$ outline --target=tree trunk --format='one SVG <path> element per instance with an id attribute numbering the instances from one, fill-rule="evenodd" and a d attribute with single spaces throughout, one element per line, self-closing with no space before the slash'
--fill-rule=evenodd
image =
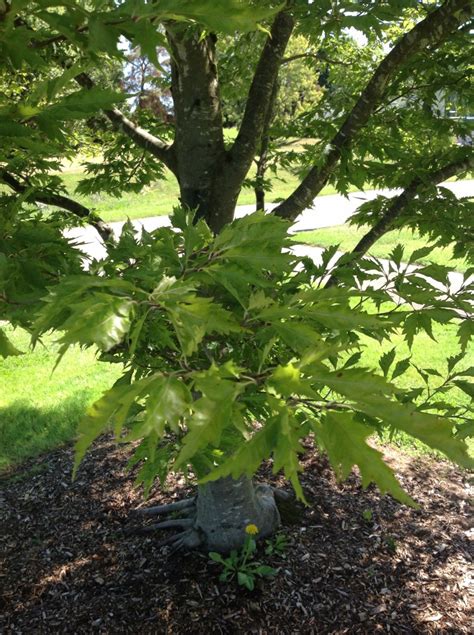
<path id="1" fill-rule="evenodd" d="M 237 480 L 227 477 L 206 484 L 199 487 L 198 491 L 195 527 L 200 534 L 203 541 L 203 547 L 208 550 L 226 553 L 242 546 L 246 535 L 245 529 L 247 525 L 252 524 L 256 525 L 258 529 L 257 539 L 271 535 L 280 524 L 280 518 L 271 487 L 266 485 L 254 485 L 249 477 L 242 477 Z"/>
<path id="2" fill-rule="evenodd" d="M 176 122 L 174 146 L 177 160 L 177 177 L 179 185 L 181 205 L 195 211 L 197 218 L 204 218 L 212 229 L 216 232 L 221 228 L 216 221 L 215 206 L 216 208 L 215 175 L 224 160 L 225 154 L 221 106 L 216 63 L 215 38 L 212 34 L 202 38 L 200 32 L 195 29 L 183 29 L 182 25 L 168 27 L 167 34 L 172 52 L 172 92 Z M 225 210 L 226 221 L 232 220 L 233 208 Z M 218 200 L 225 198 L 225 192 L 219 192 Z"/>
<path id="3" fill-rule="evenodd" d="M 276 19 L 276 27 L 264 48 L 260 65 L 261 77 L 251 89 L 252 103 L 246 115 L 244 131 L 240 130 L 234 153 L 225 150 L 216 61 L 216 39 L 212 33 L 203 37 L 200 30 L 171 22 L 165 27 L 171 51 L 171 69 L 172 93 L 176 125 L 173 149 L 176 159 L 176 176 L 179 184 L 181 205 L 196 211 L 196 218 L 204 218 L 211 229 L 217 234 L 233 218 L 237 199 L 242 183 L 252 162 L 263 131 L 265 113 L 269 122 L 271 118 L 270 103 L 280 62 L 293 27 L 293 20 L 288 14 L 280 14 Z M 246 537 L 245 528 L 252 523 L 258 527 L 257 538 L 271 535 L 280 524 L 280 517 L 271 486 L 254 485 L 250 478 L 242 477 L 236 481 L 230 478 L 220 479 L 199 487 L 193 526 L 182 534 L 182 544 L 187 547 L 201 546 L 206 550 L 213 550 L 224 553 L 242 546 Z M 169 528 L 170 524 L 166 522 L 161 528 Z M 179 525 L 179 520 L 174 520 L 173 526 Z M 187 521 L 181 526 L 189 527 Z"/>

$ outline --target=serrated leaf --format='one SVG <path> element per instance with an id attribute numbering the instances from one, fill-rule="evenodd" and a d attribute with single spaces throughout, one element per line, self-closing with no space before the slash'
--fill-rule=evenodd
<path id="1" fill-rule="evenodd" d="M 448 373 L 452 373 L 451 372 L 456 365 L 464 358 L 465 354 L 465 353 L 461 352 L 456 355 L 455 355 L 448 357 L 447 362 Z"/>
<path id="2" fill-rule="evenodd" d="M 409 495 L 403 490 L 391 469 L 383 460 L 381 453 L 368 445 L 366 441 L 372 431 L 366 426 L 354 420 L 352 414 L 340 413 L 328 413 L 321 423 L 314 424 L 315 431 L 325 448 L 330 462 L 338 477 L 342 480 L 348 477 L 354 465 L 358 466 L 362 481 L 362 485 L 365 489 L 370 483 L 375 483 L 382 493 L 389 493 L 400 502 L 414 507 L 418 506 Z"/>
<path id="3" fill-rule="evenodd" d="M 460 343 L 461 349 L 464 354 L 470 341 L 474 336 L 474 321 L 470 318 L 463 321 L 459 327 L 457 334 Z"/>
<path id="4" fill-rule="evenodd" d="M 159 440 L 157 434 L 151 433 L 141 443 L 136 449 L 134 454 L 126 465 L 128 470 L 137 463 L 141 463 L 134 484 L 136 486 L 143 485 L 144 491 L 144 498 L 147 498 L 154 483 L 157 477 L 164 486 L 169 469 L 169 462 L 172 450 L 169 446 L 158 447 Z"/>
<path id="5" fill-rule="evenodd" d="M 183 352 L 184 356 L 191 356 L 197 349 L 199 344 L 207 333 L 225 333 L 238 332 L 242 330 L 231 312 L 225 309 L 211 298 L 201 297 L 194 294 L 186 293 L 187 297 L 179 302 L 164 300 L 164 307 L 168 312 Z"/>
<path id="6" fill-rule="evenodd" d="M 101 293 L 93 293 L 88 299 L 69 305 L 70 317 L 64 321 L 61 327 L 66 333 L 57 341 L 66 345 L 78 344 L 88 346 L 94 344 L 102 351 L 108 351 L 114 346 L 122 342 L 130 327 L 130 315 L 133 303 L 130 299 Z"/>
<path id="7" fill-rule="evenodd" d="M 288 397 L 294 394 L 309 396 L 316 396 L 315 392 L 308 383 L 301 375 L 301 371 L 291 363 L 284 366 L 280 365 L 274 370 L 268 380 L 268 385 L 276 389 L 279 394 L 283 396 Z"/>
<path id="8" fill-rule="evenodd" d="M 236 398 L 245 387 L 234 381 L 222 378 L 220 369 L 212 367 L 207 371 L 197 373 L 194 385 L 195 390 L 203 395 L 191 404 L 192 413 L 187 419 L 188 432 L 181 441 L 181 449 L 173 465 L 174 471 L 187 463 L 206 446 L 218 447 L 223 432 L 226 426 L 232 425 L 233 418 L 239 416 L 239 404 L 235 403 Z"/>
<path id="9" fill-rule="evenodd" d="M 75 458 L 73 472 L 74 479 L 78 468 L 87 450 L 93 441 L 101 434 L 111 427 L 115 429 L 116 435 L 119 434 L 133 404 L 136 399 L 153 380 L 154 376 L 143 379 L 132 384 L 128 383 L 130 376 L 128 373 L 116 382 L 113 387 L 104 393 L 101 398 L 92 404 L 79 424 L 78 429 L 78 438 L 75 448 Z"/>
<path id="10" fill-rule="evenodd" d="M 278 432 L 278 417 L 272 417 L 244 444 L 239 447 L 234 454 L 221 465 L 200 480 L 202 484 L 227 476 L 232 476 L 235 480 L 244 474 L 251 476 L 255 473 L 262 462 L 269 457 L 276 443 L 276 439 Z"/>
<path id="11" fill-rule="evenodd" d="M 452 382 L 466 394 L 472 398 L 474 398 L 474 383 L 466 381 L 458 380 Z"/>
<path id="12" fill-rule="evenodd" d="M 403 257 L 404 252 L 404 248 L 402 244 L 397 244 L 393 250 L 391 251 L 389 255 L 389 259 L 393 261 L 399 266 L 401 262 Z"/>
<path id="13" fill-rule="evenodd" d="M 349 368 L 357 364 L 360 360 L 362 356 L 361 352 L 357 351 L 349 357 L 342 367 L 342 370 Z"/>
<path id="14" fill-rule="evenodd" d="M 380 376 L 374 374 L 364 369 L 348 369 L 331 372 L 321 368 L 314 375 L 314 380 L 322 383 L 337 392 L 350 398 L 357 398 L 365 395 L 378 394 L 393 394 L 394 388 Z"/>
<path id="15" fill-rule="evenodd" d="M 113 56 L 118 55 L 117 44 L 121 32 L 109 24 L 104 23 L 104 19 L 101 15 L 97 15 L 92 14 L 89 20 L 88 30 L 89 48 L 94 51 L 104 51 Z"/>
<path id="16" fill-rule="evenodd" d="M 428 245 L 415 250 L 411 254 L 408 262 L 410 264 L 416 261 L 424 258 L 432 252 L 434 247 L 433 245 Z"/>
<path id="17" fill-rule="evenodd" d="M 297 421 L 293 419 L 289 410 L 283 409 L 279 414 L 278 425 L 279 429 L 276 441 L 276 446 L 273 451 L 273 459 L 274 459 L 273 472 L 275 475 L 278 471 L 283 470 L 286 478 L 291 482 L 297 498 L 307 504 L 298 475 L 303 469 L 299 461 L 298 457 L 304 450 L 300 443 L 301 430 Z"/>
<path id="18" fill-rule="evenodd" d="M 396 348 L 394 348 L 387 352 L 382 355 L 379 360 L 379 365 L 382 370 L 385 377 L 387 377 L 389 369 L 395 358 Z"/>
<path id="19" fill-rule="evenodd" d="M 400 430 L 418 439 L 430 447 L 440 451 L 454 462 L 469 469 L 474 468 L 474 461 L 469 454 L 466 444 L 461 440 L 454 436 L 453 431 L 454 425 L 449 419 L 423 412 L 417 411 L 415 406 L 411 404 L 403 404 L 392 401 L 380 394 L 366 394 L 357 399 L 357 408 L 369 415 L 380 419 L 394 428 Z"/>
<path id="20" fill-rule="evenodd" d="M 392 380 L 401 375 L 403 375 L 410 366 L 410 362 L 411 358 L 406 358 L 404 359 L 399 361 L 396 365 L 392 374 Z"/>
<path id="21" fill-rule="evenodd" d="M 156 435 L 157 439 L 161 439 L 167 426 L 175 433 L 180 433 L 179 422 L 188 410 L 192 401 L 191 394 L 186 385 L 176 377 L 155 375 L 153 380 L 146 385 L 146 391 L 147 397 L 144 411 L 141 418 L 123 441 L 133 441 L 151 434 Z"/>

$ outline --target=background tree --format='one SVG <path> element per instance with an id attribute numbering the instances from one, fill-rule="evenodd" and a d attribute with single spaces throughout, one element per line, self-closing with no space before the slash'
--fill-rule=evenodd
<path id="1" fill-rule="evenodd" d="M 71 2 L 63 7 L 43 1 L 0 4 L 3 101 L 0 156 L 1 178 L 10 191 L 2 193 L 2 306 L 6 320 L 32 329 L 34 340 L 51 328 L 60 332 L 61 355 L 70 345 L 97 346 L 105 360 L 124 364 L 124 375 L 90 410 L 81 425 L 77 463 L 93 439 L 111 426 L 122 440 L 141 440 L 132 462 L 141 462 L 139 478 L 148 490 L 154 479 L 178 468 L 199 478 L 198 498 L 178 505 L 188 516 L 160 523 L 157 528 L 182 527 L 175 543 L 224 551 L 242 542 L 246 523 L 256 523 L 263 537 L 279 524 L 278 494 L 266 485 L 254 487 L 250 479 L 264 459 L 272 458 L 274 471 L 283 469 L 300 498 L 304 497 L 298 478 L 301 439 L 313 433 L 342 477 L 357 463 L 364 485 L 372 481 L 404 502 L 412 502 L 366 438 L 383 426 L 409 433 L 463 465 L 470 465 L 464 438 L 466 410 L 432 398 L 451 389 L 473 391 L 465 378 L 473 370 L 460 366 L 472 329 L 467 281 L 455 295 L 433 287 L 426 276 L 446 283 L 448 272 L 429 266 L 408 274 L 399 248 L 392 255 L 394 272 L 376 292 L 362 283 L 384 273 L 350 255 L 338 264 L 337 287 L 324 288 L 331 251 L 320 266 L 290 255 L 287 229 L 329 181 L 343 193 L 351 183 L 407 187 L 405 194 L 394 201 L 379 199 L 360 213 L 379 235 L 396 220 L 425 230 L 433 239 L 455 241 L 460 255 L 471 255 L 467 237 L 425 209 L 428 198 L 439 203 L 438 178 L 466 172 L 472 165 L 468 149 L 453 142 L 466 125 L 435 110 L 441 94 L 455 91 L 460 102 L 470 93 L 468 41 L 472 2 L 465 0 L 423 4 L 413 1 L 354 2 L 291 2 L 286 6 L 244 2 L 125 2 L 120 4 Z M 175 175 L 180 191 L 180 208 L 174 212 L 173 227 L 137 237 L 128 225 L 118 241 L 111 240 L 100 219 L 65 195 L 59 172 L 62 160 L 77 155 L 84 142 L 100 143 L 103 162 L 89 162 L 79 192 L 139 190 L 162 175 L 164 166 Z M 360 366 L 362 334 L 381 341 L 400 328 L 410 345 L 419 329 L 431 333 L 431 321 L 459 323 L 460 355 L 447 361 L 447 376 L 435 390 L 402 390 L 386 380 L 396 352 L 380 358 L 381 375 Z M 231 224 L 239 193 L 278 109 L 285 135 L 315 139 L 302 153 L 282 157 L 302 173 L 300 186 L 268 216 L 261 213 Z M 129 50 L 138 49 L 159 69 L 158 49 L 167 48 L 171 62 L 172 123 L 146 109 L 130 107 L 130 96 L 119 89 Z M 220 34 L 258 50 L 235 141 L 226 145 L 219 68 Z M 290 118 L 277 100 L 292 43 L 325 62 L 315 70 L 325 92 Z M 88 217 L 107 240 L 108 257 L 81 271 L 77 252 L 61 235 L 62 228 Z M 469 203 L 442 196 L 446 218 L 466 218 Z M 51 204 L 69 213 L 44 215 L 33 202 Z M 351 26 L 366 35 L 366 47 L 346 34 Z M 17 353 L 2 334 L 2 355 Z M 402 359 L 391 373 L 392 382 L 404 369 Z"/>

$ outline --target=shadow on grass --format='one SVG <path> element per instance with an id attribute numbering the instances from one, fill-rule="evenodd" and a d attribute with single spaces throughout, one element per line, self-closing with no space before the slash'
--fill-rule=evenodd
<path id="1" fill-rule="evenodd" d="M 82 391 L 50 408 L 33 407 L 26 400 L 19 400 L 6 407 L 0 409 L 0 471 L 1 471 L 30 457 L 36 456 L 69 441 L 74 437 L 77 425 L 84 413 L 91 400 L 92 391 Z"/>

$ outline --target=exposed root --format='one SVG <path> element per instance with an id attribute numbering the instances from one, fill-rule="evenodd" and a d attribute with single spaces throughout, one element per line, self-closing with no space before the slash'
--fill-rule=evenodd
<path id="1" fill-rule="evenodd" d="M 202 539 L 198 531 L 194 529 L 189 529 L 185 531 L 163 540 L 156 545 L 160 547 L 171 545 L 170 556 L 180 550 L 189 550 L 197 548 L 202 544 Z"/>
<path id="2" fill-rule="evenodd" d="M 243 477 L 237 480 L 228 477 L 199 487 L 199 495 L 167 504 L 137 509 L 132 513 L 143 518 L 156 518 L 160 521 L 124 529 L 126 534 L 150 535 L 157 531 L 178 529 L 178 533 L 168 537 L 156 543 L 158 547 L 169 546 L 171 554 L 182 549 L 188 550 L 199 548 L 226 553 L 242 545 L 245 539 L 245 525 L 251 521 L 259 528 L 258 539 L 271 535 L 280 525 L 282 515 L 286 521 L 294 522 L 299 510 L 293 495 L 285 491 L 275 489 L 267 484 L 259 484 L 254 486 L 251 480 Z"/>
<path id="3" fill-rule="evenodd" d="M 196 502 L 196 497 L 192 497 L 185 499 L 181 500 L 168 504 L 147 508 L 143 508 L 134 510 L 134 514 L 145 516 L 161 515 L 165 515 L 170 513 L 179 512 L 194 507 Z"/>
<path id="4" fill-rule="evenodd" d="M 177 519 L 173 519 L 157 523 L 155 523 L 142 527 L 132 527 L 126 530 L 126 533 L 131 534 L 146 534 L 151 533 L 158 530 L 174 528 L 178 527 L 185 528 L 192 528 L 195 522 L 195 518 L 181 518 Z"/>

